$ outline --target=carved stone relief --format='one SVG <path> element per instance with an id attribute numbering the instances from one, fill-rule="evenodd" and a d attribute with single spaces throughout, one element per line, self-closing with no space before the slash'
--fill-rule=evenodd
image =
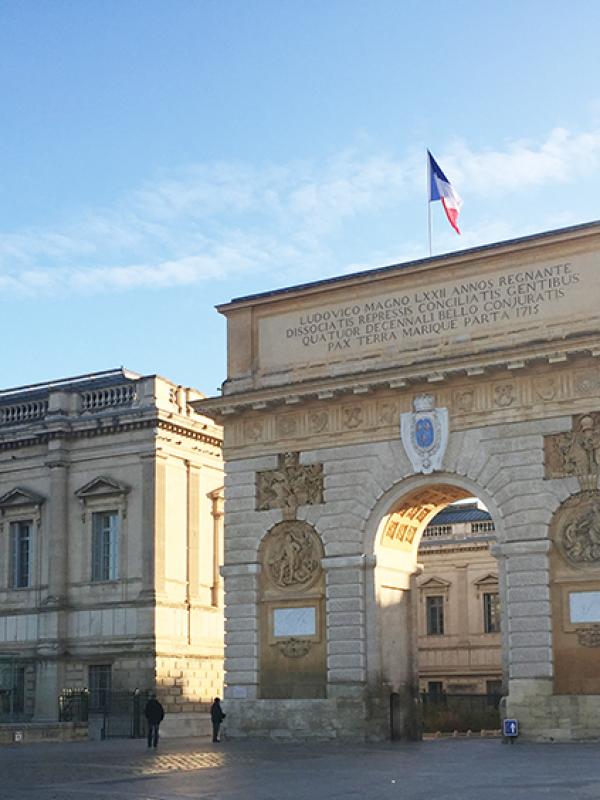
<path id="1" fill-rule="evenodd" d="M 588 627 L 576 629 L 577 638 L 580 645 L 587 647 L 600 647 L 600 625 L 595 624 Z"/>
<path id="2" fill-rule="evenodd" d="M 327 411 L 315 411 L 309 413 L 309 428 L 311 433 L 318 434 L 327 430 L 329 422 L 329 415 Z"/>
<path id="3" fill-rule="evenodd" d="M 321 561 L 323 551 L 320 538 L 312 526 L 302 521 L 290 520 L 276 524 L 265 540 L 263 559 L 264 568 L 269 579 L 273 584 L 281 589 L 307 587 L 311 585 L 318 579 L 322 572 Z"/>
<path id="4" fill-rule="evenodd" d="M 306 656 L 309 652 L 312 644 L 310 640 L 300 639 L 299 639 L 293 637 L 277 643 L 280 653 L 287 658 L 300 658 Z"/>
<path id="5" fill-rule="evenodd" d="M 298 420 L 296 416 L 288 415 L 282 415 L 277 418 L 277 432 L 279 436 L 294 436 L 297 432 L 297 426 Z"/>
<path id="6" fill-rule="evenodd" d="M 573 420 L 573 431 L 545 437 L 545 477 L 550 478 L 574 476 L 578 477 L 583 491 L 592 491 L 598 488 L 598 478 L 600 474 L 600 412 L 575 416 Z"/>
<path id="7" fill-rule="evenodd" d="M 500 407 L 504 408 L 512 405 L 515 400 L 515 386 L 511 383 L 507 383 L 503 384 L 499 384 L 494 387 L 494 404 Z"/>
<path id="8" fill-rule="evenodd" d="M 319 504 L 323 502 L 323 464 L 299 465 L 299 453 L 289 452 L 278 455 L 279 463 L 277 469 L 257 472 L 256 477 L 256 509 L 260 511 L 281 508 L 284 513 L 284 518 L 291 519 L 295 517 L 298 506 L 305 505 Z"/>
<path id="9" fill-rule="evenodd" d="M 262 438 L 263 434 L 263 427 L 261 422 L 257 420 L 251 420 L 246 423 L 244 430 L 246 439 L 251 442 L 257 442 Z"/>
<path id="10" fill-rule="evenodd" d="M 363 424 L 363 408 L 359 405 L 344 407 L 342 411 L 343 420 L 343 424 L 346 428 L 353 429 L 357 428 Z"/>
<path id="11" fill-rule="evenodd" d="M 586 492 L 569 498 L 558 511 L 555 526 L 554 540 L 564 558 L 571 564 L 575 566 L 597 565 L 600 560 L 600 492 Z"/>
<path id="12" fill-rule="evenodd" d="M 600 390 L 600 370 L 588 370 L 576 373 L 574 377 L 574 390 L 577 395 L 586 395 L 598 393 Z"/>
<path id="13" fill-rule="evenodd" d="M 554 399 L 558 390 L 558 383 L 555 377 L 551 376 L 539 376 L 533 380 L 533 386 L 535 394 L 541 399 L 547 401 Z"/>

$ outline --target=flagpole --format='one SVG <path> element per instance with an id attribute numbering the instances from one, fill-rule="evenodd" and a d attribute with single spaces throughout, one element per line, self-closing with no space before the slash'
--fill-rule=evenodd
<path id="1" fill-rule="evenodd" d="M 426 173 L 427 177 L 428 220 L 428 238 L 429 256 L 432 257 L 432 229 L 431 206 L 431 173 L 430 175 L 431 166 L 428 149 L 426 149 L 427 169 Z"/>
<path id="2" fill-rule="evenodd" d="M 432 254 L 432 228 L 431 207 L 431 203 L 432 202 L 428 201 L 428 235 L 429 255 L 431 258 Z"/>

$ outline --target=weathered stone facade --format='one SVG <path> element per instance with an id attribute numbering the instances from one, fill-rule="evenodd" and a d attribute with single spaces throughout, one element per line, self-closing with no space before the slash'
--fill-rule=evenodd
<path id="1" fill-rule="evenodd" d="M 59 694 L 63 688 L 90 687 L 95 675 L 102 683 L 95 692 L 156 689 L 169 711 L 164 730 L 185 733 L 198 728 L 199 713 L 222 688 L 223 636 L 223 592 L 220 574 L 223 517 L 221 431 L 210 420 L 195 412 L 189 403 L 202 395 L 155 376 L 144 377 L 120 370 L 0 392 L 0 662 L 10 656 L 27 681 L 18 711 L 35 720 L 56 720 Z M 206 728 L 206 715 L 201 715 L 202 730 Z"/>
<path id="2" fill-rule="evenodd" d="M 229 366 L 223 396 L 194 404 L 224 423 L 226 462 L 226 521 L 224 574 L 226 593 L 226 691 L 232 735 L 386 737 L 390 731 L 390 695 L 400 696 L 403 734 L 414 735 L 416 678 L 410 603 L 421 533 L 438 510 L 460 497 L 477 496 L 487 505 L 496 525 L 499 588 L 504 612 L 502 639 L 508 714 L 519 718 L 524 736 L 561 738 L 600 735 L 600 694 L 565 693 L 557 681 L 557 624 L 570 626 L 568 604 L 559 624 L 554 604 L 559 590 L 551 559 L 562 558 L 550 531 L 554 516 L 578 492 L 598 493 L 596 416 L 600 410 L 600 313 L 598 309 L 600 224 L 593 224 L 239 300 L 219 309 L 228 316 Z M 286 518 L 308 523 L 320 537 L 323 549 L 326 696 L 271 698 L 263 694 L 264 627 L 285 620 L 274 643 L 321 634 L 317 605 L 299 589 L 293 603 L 279 599 L 265 624 L 261 591 L 264 537 Z M 586 574 L 566 597 L 576 614 L 590 617 L 568 655 L 573 671 L 593 663 L 600 673 L 600 649 L 588 646 L 600 621 L 599 563 L 592 545 Z M 424 452 L 436 449 L 436 465 L 425 457 L 416 472 L 400 434 L 400 414 L 418 414 L 415 400 L 423 396 L 433 417 L 406 428 Z M 286 455 L 295 453 L 295 477 L 303 468 L 323 477 L 323 493 L 303 497 L 281 478 L 276 486 L 264 478 L 286 469 Z M 583 515 L 569 535 L 571 551 L 588 538 Z M 447 448 L 441 448 L 438 431 L 447 435 Z M 281 501 L 262 502 L 272 491 Z"/>

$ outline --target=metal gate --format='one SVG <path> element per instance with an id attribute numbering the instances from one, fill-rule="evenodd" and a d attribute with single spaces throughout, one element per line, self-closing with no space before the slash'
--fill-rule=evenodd
<path id="1" fill-rule="evenodd" d="M 149 696 L 148 692 L 135 691 L 111 691 L 106 698 L 106 705 L 103 711 L 103 732 L 104 738 L 143 738 L 146 734 L 146 722 L 143 711 Z"/>

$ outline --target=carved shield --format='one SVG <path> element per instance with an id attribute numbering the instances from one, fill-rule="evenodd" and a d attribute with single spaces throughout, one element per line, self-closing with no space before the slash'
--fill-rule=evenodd
<path id="1" fill-rule="evenodd" d="M 401 439 L 406 452 L 415 472 L 428 474 L 440 469 L 448 440 L 448 410 L 444 408 L 433 408 L 433 398 L 428 395 L 421 395 L 414 399 L 414 411 L 401 414 Z"/>

